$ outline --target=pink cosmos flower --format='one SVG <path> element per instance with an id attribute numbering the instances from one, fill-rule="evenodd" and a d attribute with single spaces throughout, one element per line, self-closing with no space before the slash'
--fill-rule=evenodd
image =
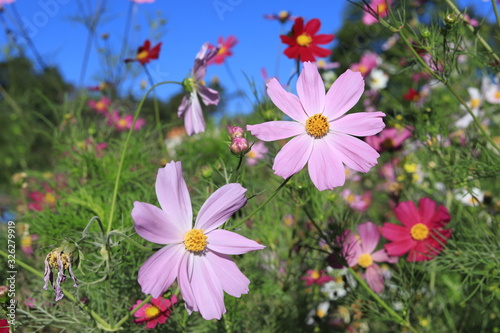
<path id="1" fill-rule="evenodd" d="M 343 244 L 343 254 L 349 267 L 352 267 L 358 265 L 366 269 L 364 277 L 371 289 L 377 293 L 383 292 L 384 284 L 383 273 L 379 265 L 374 262 L 380 262 L 397 263 L 399 258 L 394 256 L 390 257 L 384 249 L 374 252 L 380 238 L 380 233 L 377 225 L 371 222 L 366 222 L 357 226 L 358 233 L 358 237 L 350 231 L 347 232 Z"/>
<path id="2" fill-rule="evenodd" d="M 352 64 L 350 68 L 353 71 L 358 71 L 365 77 L 374 69 L 378 66 L 379 62 L 379 58 L 377 54 L 373 52 L 365 52 L 361 57 L 360 61 L 357 63 Z"/>
<path id="3" fill-rule="evenodd" d="M 387 7 L 386 0 L 371 0 L 368 6 L 364 6 L 364 14 L 362 18 L 363 24 L 368 25 L 372 25 L 378 22 L 378 18 L 385 18 L 388 14 L 389 8 Z M 394 0 L 388 0 L 387 3 L 391 6 Z"/>
<path id="4" fill-rule="evenodd" d="M 178 109 L 178 116 L 184 119 L 184 124 L 188 135 L 192 135 L 197 133 L 204 132 L 205 128 L 205 122 L 203 117 L 202 108 L 198 96 L 199 95 L 205 105 L 217 105 L 219 101 L 219 96 L 218 92 L 205 86 L 204 79 L 206 72 L 207 62 L 217 54 L 218 50 L 216 49 L 208 50 L 208 43 L 205 43 L 196 56 L 191 76 L 183 81 L 184 88 L 187 93 L 183 98 Z"/>
<path id="5" fill-rule="evenodd" d="M 412 262 L 421 261 L 427 261 L 432 259 L 442 251 L 443 246 L 451 235 L 452 230 L 442 228 L 449 222 L 451 218 L 446 207 L 440 205 L 436 210 L 436 203 L 429 198 L 424 198 L 419 201 L 419 210 L 412 201 L 401 202 L 393 211 L 400 222 L 405 226 L 401 226 L 385 222 L 381 230 L 384 237 L 392 242 L 384 245 L 389 255 L 401 256 L 409 251 L 407 260 Z"/>
<path id="6" fill-rule="evenodd" d="M 119 132 L 124 131 L 132 128 L 134 116 L 130 114 L 128 114 L 122 117 L 117 110 L 110 112 L 106 117 L 108 120 L 107 125 L 115 127 Z M 138 118 L 134 126 L 134 130 L 138 130 L 142 128 L 145 124 L 145 120 L 141 118 Z"/>
<path id="7" fill-rule="evenodd" d="M 0 9 L 3 8 L 3 5 L 8 4 L 10 4 L 14 2 L 16 0 L 0 0 Z"/>
<path id="8" fill-rule="evenodd" d="M 186 184 L 182 176 L 181 162 L 171 162 L 159 170 L 156 181 L 156 192 L 161 209 L 153 205 L 136 201 L 131 214 L 136 232 L 148 241 L 159 244 L 168 244 L 149 258 L 140 268 L 138 280 L 143 292 L 156 298 L 166 291 L 176 278 L 188 312 L 199 311 L 204 319 L 219 319 L 226 311 L 224 304 L 224 291 L 235 298 L 248 293 L 249 280 L 245 277 L 228 255 L 242 254 L 250 251 L 263 249 L 265 247 L 238 234 L 218 228 L 246 203 L 245 193 L 246 189 L 236 183 L 224 185 L 212 194 L 200 209 L 193 228 L 192 223 L 193 215 L 190 198 Z"/>
<path id="9" fill-rule="evenodd" d="M 344 115 L 359 101 L 364 89 L 364 83 L 362 74 L 348 70 L 337 79 L 325 95 L 324 84 L 315 64 L 310 62 L 304 62 L 304 68 L 297 81 L 297 87 L 298 97 L 284 90 L 274 77 L 267 85 L 269 97 L 277 107 L 294 121 L 273 121 L 255 125 L 247 125 L 247 129 L 255 136 L 262 141 L 273 141 L 293 137 L 277 154 L 274 162 L 273 169 L 277 175 L 287 178 L 300 171 L 307 163 L 310 177 L 315 186 L 320 190 L 332 189 L 345 183 L 345 173 L 343 164 L 356 171 L 367 172 L 377 163 L 378 153 L 371 147 L 363 141 L 353 136 L 362 136 L 373 135 L 381 131 L 385 126 L 382 119 L 386 114 L 380 112 L 360 113 Z"/>
<path id="10" fill-rule="evenodd" d="M 412 136 L 412 132 L 406 128 L 401 129 L 391 128 L 387 128 L 382 130 L 379 135 L 367 136 L 365 139 L 366 142 L 378 152 L 387 151 L 393 151 L 398 149 L 402 147 L 403 142 Z"/>
<path id="11" fill-rule="evenodd" d="M 371 191 L 366 191 L 361 195 L 355 194 L 349 189 L 344 189 L 341 194 L 344 200 L 349 206 L 352 209 L 357 211 L 362 212 L 366 211 L 370 206 L 372 202 L 372 195 Z"/>
<path id="12" fill-rule="evenodd" d="M 44 185 L 45 193 L 36 191 L 30 192 L 28 196 L 31 201 L 27 206 L 28 210 L 34 211 L 34 210 L 38 211 L 42 211 L 46 208 L 54 208 L 56 200 L 55 194 L 53 189 L 46 185 Z"/>
<path id="13" fill-rule="evenodd" d="M 139 4 L 148 3 L 154 3 L 155 0 L 131 0 L 131 1 Z"/>
<path id="14" fill-rule="evenodd" d="M 93 100 L 89 100 L 88 102 L 88 106 L 96 111 L 97 113 L 106 115 L 108 112 L 109 107 L 111 104 L 111 100 L 105 97 L 102 97 L 101 99 L 97 101 Z"/>
<path id="15" fill-rule="evenodd" d="M 207 65 L 215 64 L 219 65 L 223 63 L 225 59 L 233 54 L 231 50 L 238 42 L 235 36 L 230 35 L 225 42 L 222 36 L 218 38 L 218 45 L 214 46 L 209 44 L 209 50 L 217 49 L 217 53 L 213 57 L 207 61 Z"/>
<path id="16" fill-rule="evenodd" d="M 325 270 L 319 270 L 311 269 L 306 272 L 306 276 L 301 277 L 301 279 L 305 281 L 306 286 L 310 286 L 314 284 L 316 284 L 320 286 L 327 282 L 335 280 L 331 276 L 327 275 Z"/>
<path id="17" fill-rule="evenodd" d="M 7 320 L 5 319 L 0 319 L 0 333 L 9 333 L 10 331 L 9 324 Z M 0 8 L 2 7 L 2 3 L 0 3 Z"/>
<path id="18" fill-rule="evenodd" d="M 149 303 L 147 303 L 134 313 L 134 317 L 138 319 L 134 319 L 134 323 L 140 324 L 141 323 L 146 323 L 146 329 L 152 329 L 156 328 L 157 324 L 163 324 L 167 321 L 170 316 L 172 311 L 172 307 L 178 302 L 176 295 L 173 295 L 170 299 L 166 299 L 161 296 L 157 298 L 153 298 Z M 134 306 L 132 306 L 131 310 L 135 309 L 138 306 L 142 303 L 142 300 L 138 300 Z"/>
<path id="19" fill-rule="evenodd" d="M 260 141 L 252 145 L 251 150 L 247 153 L 247 157 L 246 164 L 252 166 L 256 165 L 258 161 L 264 158 L 265 154 L 269 153 L 268 152 L 268 149 L 262 141 Z"/>
<path id="20" fill-rule="evenodd" d="M 285 10 L 283 10 L 276 14 L 265 14 L 264 17 L 266 19 L 273 20 L 277 20 L 281 22 L 279 23 L 284 23 L 288 21 L 296 21 L 294 20 L 298 17 L 296 16 L 292 16 L 290 12 Z"/>

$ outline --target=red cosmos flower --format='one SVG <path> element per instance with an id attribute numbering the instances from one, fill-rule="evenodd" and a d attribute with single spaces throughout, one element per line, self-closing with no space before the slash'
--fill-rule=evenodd
<path id="1" fill-rule="evenodd" d="M 150 62 L 150 61 L 154 59 L 158 59 L 160 50 L 162 44 L 161 42 L 152 48 L 151 49 L 151 44 L 149 40 L 146 40 L 143 45 L 139 47 L 137 51 L 136 58 L 134 59 L 125 59 L 125 62 L 129 62 L 136 61 L 140 62 L 142 66 L 143 65 Z"/>
<path id="2" fill-rule="evenodd" d="M 226 41 L 225 42 L 223 37 L 219 37 L 218 40 L 218 45 L 216 46 L 209 44 L 208 49 L 210 50 L 218 48 L 219 49 L 216 55 L 207 62 L 207 65 L 216 64 L 220 65 L 224 62 L 225 58 L 226 58 L 232 55 L 231 48 L 235 46 L 238 42 L 238 40 L 232 35 L 228 37 Z"/>
<path id="3" fill-rule="evenodd" d="M 319 47 L 318 44 L 327 44 L 334 40 L 334 34 L 316 34 L 319 30 L 321 26 L 320 20 L 315 18 L 304 24 L 303 18 L 300 17 L 296 19 L 291 31 L 291 35 L 281 35 L 280 37 L 283 43 L 284 43 L 290 46 L 283 52 L 287 57 L 293 59 L 297 59 L 303 62 L 309 61 L 313 62 L 316 61 L 316 57 L 326 57 L 330 55 L 331 51 L 327 49 Z"/>
<path id="4" fill-rule="evenodd" d="M 0 333 L 9 333 L 10 330 L 9 327 L 8 321 L 4 319 L 0 319 Z M 1 4 L 0 7 L 1 9 Z"/>
<path id="5" fill-rule="evenodd" d="M 151 299 L 151 301 L 140 308 L 134 315 L 137 319 L 134 319 L 134 323 L 140 324 L 142 323 L 146 323 L 146 328 L 151 329 L 155 328 L 159 324 L 163 324 L 167 321 L 170 316 L 172 311 L 172 307 L 178 302 L 176 295 L 173 295 L 170 299 L 166 299 L 161 296 L 160 297 Z M 135 308 L 143 301 L 138 300 L 135 305 L 131 309 Z"/>
<path id="6" fill-rule="evenodd" d="M 326 274 L 325 270 L 319 270 L 311 269 L 306 272 L 306 276 L 301 277 L 301 279 L 305 281 L 306 286 L 310 286 L 314 284 L 316 284 L 320 286 L 327 282 L 335 280 L 331 276 L 327 275 Z"/>
<path id="7" fill-rule="evenodd" d="M 401 202 L 394 210 L 396 217 L 401 221 L 404 226 L 401 226 L 389 223 L 385 223 L 381 229 L 382 235 L 392 242 L 384 245 L 387 253 L 392 256 L 401 256 L 409 251 L 407 260 L 412 262 L 421 261 L 427 261 L 432 259 L 442 251 L 443 246 L 451 235 L 452 230 L 442 228 L 449 222 L 451 218 L 446 207 L 441 205 L 436 208 L 436 203 L 429 198 L 424 198 L 419 201 L 419 210 L 412 201 Z"/>

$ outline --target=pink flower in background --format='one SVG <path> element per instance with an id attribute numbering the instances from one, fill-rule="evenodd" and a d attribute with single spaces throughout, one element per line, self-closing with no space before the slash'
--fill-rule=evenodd
<path id="1" fill-rule="evenodd" d="M 108 113 L 109 107 L 111 104 L 111 100 L 105 97 L 102 97 L 101 99 L 97 101 L 93 100 L 89 100 L 88 102 L 88 106 L 96 111 L 97 113 L 106 115 Z"/>
<path id="2" fill-rule="evenodd" d="M 446 207 L 440 205 L 436 210 L 436 202 L 427 197 L 419 200 L 419 210 L 412 201 L 401 202 L 394 210 L 396 216 L 403 226 L 393 224 L 385 222 L 381 230 L 383 236 L 392 243 L 385 244 L 385 248 L 390 255 L 401 256 L 409 252 L 407 260 L 412 262 L 421 261 L 427 261 L 432 259 L 442 251 L 443 246 L 451 235 L 452 230 L 443 228 L 449 222 L 451 218 Z"/>
<path id="3" fill-rule="evenodd" d="M 371 191 L 366 191 L 362 194 L 364 195 L 353 194 L 351 190 L 349 189 L 344 189 L 341 194 L 344 200 L 349 206 L 352 209 L 357 211 L 362 212 L 366 211 L 370 206 L 372 202 L 372 195 Z"/>
<path id="4" fill-rule="evenodd" d="M 136 232 L 145 239 L 156 244 L 168 244 L 151 256 L 140 268 L 138 280 L 143 292 L 157 298 L 165 292 L 176 278 L 188 312 L 199 311 L 205 320 L 218 319 L 226 312 L 224 304 L 224 291 L 235 298 L 248 293 L 249 281 L 228 255 L 235 255 L 266 248 L 259 244 L 235 233 L 218 228 L 246 203 L 245 190 L 240 184 L 234 183 L 222 186 L 209 197 L 200 209 L 193 228 L 193 215 L 189 193 L 183 177 L 180 162 L 171 162 L 159 170 L 156 181 L 156 192 L 161 209 L 153 205 L 136 201 L 131 214 Z"/>
<path id="5" fill-rule="evenodd" d="M 34 210 L 38 211 L 42 211 L 46 208 L 53 208 L 55 204 L 56 199 L 55 194 L 53 189 L 44 184 L 45 192 L 40 192 L 36 191 L 30 192 L 28 196 L 31 201 L 28 203 L 27 208 L 32 211 Z"/>
<path id="6" fill-rule="evenodd" d="M 252 166 L 256 165 L 258 161 L 264 158 L 265 154 L 269 153 L 268 152 L 268 149 L 262 141 L 260 141 L 252 145 L 251 150 L 247 153 L 247 157 L 246 164 Z"/>
<path id="7" fill-rule="evenodd" d="M 401 129 L 391 128 L 387 128 L 382 130 L 379 135 L 367 136 L 365 139 L 366 142 L 378 152 L 387 151 L 393 151 L 399 149 L 402 145 L 404 141 L 411 137 L 412 133 L 409 129 L 405 128 Z"/>
<path id="8" fill-rule="evenodd" d="M 3 5 L 8 4 L 10 4 L 14 2 L 16 0 L 0 0 L 0 9 L 3 8 Z"/>
<path id="9" fill-rule="evenodd" d="M 148 3 L 153 3 L 156 1 L 154 0 L 131 0 L 131 1 L 139 4 Z"/>
<path id="10" fill-rule="evenodd" d="M 377 54 L 373 52 L 365 52 L 361 57 L 360 62 L 352 64 L 350 68 L 353 71 L 358 71 L 365 77 L 374 69 L 378 66 L 379 62 L 379 58 Z"/>
<path id="11" fill-rule="evenodd" d="M 0 333 L 9 333 L 10 331 L 9 324 L 7 320 L 5 319 L 0 319 Z M 2 3 L 0 1 L 0 8 L 2 7 Z"/>
<path id="12" fill-rule="evenodd" d="M 306 272 L 306 276 L 301 277 L 301 279 L 305 281 L 306 286 L 310 286 L 314 284 L 316 284 L 320 286 L 327 282 L 335 280 L 331 276 L 327 275 L 325 270 L 319 270 L 311 269 Z"/>
<path id="13" fill-rule="evenodd" d="M 207 61 L 207 65 L 215 64 L 219 65 L 223 63 L 225 59 L 233 54 L 230 50 L 239 42 L 235 37 L 230 35 L 225 42 L 223 37 L 218 37 L 218 45 L 216 46 L 209 44 L 209 50 L 217 50 L 217 52 L 212 58 Z"/>
<path id="14" fill-rule="evenodd" d="M 285 10 L 283 10 L 276 14 L 265 14 L 264 17 L 266 19 L 273 20 L 277 20 L 281 22 L 279 23 L 284 23 L 288 21 L 295 21 L 295 19 L 299 17 L 295 16 L 292 16 L 290 12 Z"/>
<path id="15" fill-rule="evenodd" d="M 247 125 L 247 129 L 255 136 L 263 141 L 274 141 L 293 137 L 277 154 L 274 162 L 273 169 L 277 175 L 287 178 L 298 172 L 308 164 L 308 170 L 312 181 L 319 190 L 332 189 L 345 183 L 345 172 L 343 164 L 356 171 L 367 172 L 377 163 L 378 153 L 366 143 L 353 136 L 362 136 L 373 135 L 381 131 L 385 126 L 382 119 L 385 115 L 381 112 L 359 113 L 345 115 L 358 101 L 364 91 L 364 83 L 362 74 L 348 70 L 337 79 L 325 95 L 324 85 L 315 63 L 306 62 L 297 82 L 298 97 L 284 90 L 277 80 L 273 79 L 267 84 L 269 97 L 278 108 L 294 121 L 273 121 L 255 125 Z"/>
<path id="16" fill-rule="evenodd" d="M 347 230 L 343 244 L 343 254 L 349 267 L 358 265 L 366 269 L 364 277 L 371 289 L 378 293 L 382 292 L 384 285 L 383 273 L 380 266 L 374 262 L 380 262 L 397 263 L 399 258 L 395 256 L 389 256 L 387 252 L 383 249 L 374 252 L 378 244 L 380 237 L 378 226 L 371 222 L 366 222 L 357 226 L 358 236 Z"/>
<path id="17" fill-rule="evenodd" d="M 390 9 L 387 7 L 386 0 L 370 0 L 369 6 L 364 6 L 364 14 L 362 18 L 362 22 L 366 25 L 372 25 L 378 22 L 378 17 L 383 18 L 387 16 Z M 391 6 L 394 0 L 387 0 L 387 3 Z"/>
<path id="18" fill-rule="evenodd" d="M 134 319 L 134 323 L 140 324 L 141 323 L 146 323 L 146 329 L 154 329 L 159 324 L 164 324 L 168 319 L 171 315 L 172 309 L 174 305 L 178 302 L 176 295 L 173 295 L 170 299 L 166 299 L 161 296 L 157 298 L 152 299 L 133 314 L 138 319 Z M 142 303 L 142 300 L 138 300 L 134 306 L 132 306 L 131 310 L 135 309 L 138 306 Z"/>
<path id="19" fill-rule="evenodd" d="M 205 43 L 196 56 L 193 68 L 191 73 L 191 77 L 187 78 L 183 81 L 184 88 L 187 93 L 183 98 L 178 109 L 178 116 L 183 119 L 187 134 L 190 136 L 197 133 L 204 132 L 205 126 L 202 109 L 198 95 L 199 95 L 205 105 L 217 105 L 219 101 L 219 96 L 218 92 L 205 86 L 204 79 L 206 72 L 207 62 L 218 53 L 216 49 L 210 50 L 208 48 L 208 43 Z"/>
<path id="20" fill-rule="evenodd" d="M 114 110 L 107 115 L 108 120 L 107 125 L 115 127 L 118 131 L 122 131 L 129 130 L 133 126 L 134 115 L 128 114 L 122 117 L 118 111 Z M 145 120 L 141 118 L 138 118 L 134 126 L 134 130 L 138 130 L 142 128 L 145 124 Z"/>

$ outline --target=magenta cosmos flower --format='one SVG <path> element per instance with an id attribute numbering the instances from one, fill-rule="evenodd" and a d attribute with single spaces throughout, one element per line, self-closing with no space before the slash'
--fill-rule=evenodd
<path id="1" fill-rule="evenodd" d="M 218 49 L 209 50 L 209 44 L 205 43 L 196 56 L 191 75 L 183 81 L 183 86 L 187 94 L 184 96 L 178 109 L 178 116 L 183 119 L 187 134 L 190 136 L 197 133 L 204 132 L 205 126 L 202 109 L 198 95 L 199 95 L 205 105 L 217 105 L 219 101 L 219 96 L 218 92 L 205 86 L 204 79 L 206 74 L 207 62 L 211 59 L 218 53 Z"/>
<path id="2" fill-rule="evenodd" d="M 401 226 L 385 222 L 381 230 L 384 237 L 392 242 L 384 245 L 389 255 L 401 256 L 409 252 L 407 260 L 412 262 L 421 261 L 427 261 L 432 259 L 442 251 L 443 246 L 451 235 L 451 229 L 442 229 L 451 219 L 447 209 L 441 205 L 436 209 L 436 203 L 429 198 L 424 198 L 419 201 L 419 210 L 412 201 L 401 202 L 393 211 L 400 222 L 405 226 Z"/>
<path id="3" fill-rule="evenodd" d="M 248 293 L 249 281 L 228 255 L 235 255 L 266 248 L 259 244 L 235 233 L 218 228 L 246 203 L 245 188 L 236 183 L 224 185 L 212 194 L 200 209 L 193 228 L 192 223 L 193 216 L 190 198 L 186 184 L 182 176 L 181 162 L 171 162 L 159 170 L 156 181 L 156 192 L 161 208 L 143 202 L 134 202 L 134 207 L 131 214 L 136 232 L 146 240 L 159 244 L 168 244 L 149 258 L 140 268 L 138 280 L 143 292 L 156 298 L 166 291 L 176 279 L 189 313 L 196 311 L 200 312 L 204 319 L 219 319 L 226 311 L 224 304 L 224 291 L 235 298 Z"/>
<path id="4" fill-rule="evenodd" d="M 345 183 L 345 172 L 343 164 L 356 171 L 367 172 L 377 163 L 378 153 L 371 147 L 363 141 L 353 136 L 364 136 L 373 135 L 381 131 L 385 126 L 382 119 L 386 114 L 380 112 L 360 113 L 344 115 L 359 101 L 365 87 L 361 73 L 348 70 L 335 81 L 325 96 L 324 84 L 315 64 L 310 62 L 305 62 L 303 70 L 298 79 L 297 86 L 298 97 L 284 90 L 274 77 L 267 85 L 267 91 L 270 98 L 276 106 L 294 121 L 273 121 L 255 125 L 247 125 L 247 129 L 256 137 L 264 141 L 272 141 L 293 137 L 277 154 L 274 162 L 273 169 L 277 175 L 287 178 L 301 170 L 307 163 L 310 177 L 315 186 L 320 190 L 332 189 Z"/>
<path id="5" fill-rule="evenodd" d="M 388 15 L 389 9 L 386 3 L 386 0 L 371 0 L 368 6 L 364 6 L 364 10 L 365 12 L 362 18 L 363 24 L 368 25 L 372 25 L 378 22 L 378 19 L 386 17 Z M 388 0 L 387 3 L 391 6 L 394 0 Z"/>
<path id="6" fill-rule="evenodd" d="M 382 249 L 375 252 L 374 251 L 377 246 L 380 239 L 380 233 L 377 226 L 372 221 L 357 225 L 358 235 L 356 235 L 350 231 L 348 231 L 343 244 L 343 254 L 347 261 L 348 266 L 351 267 L 358 265 L 366 269 L 364 276 L 365 279 L 372 290 L 378 293 L 382 292 L 384 287 L 383 272 L 379 265 L 374 262 L 380 262 L 397 263 L 399 258 L 395 256 L 392 257 L 387 254 L 386 250 Z"/>
<path id="7" fill-rule="evenodd" d="M 156 328 L 157 324 L 163 324 L 167 321 L 170 316 L 172 311 L 172 307 L 178 302 L 176 295 L 172 295 L 171 299 L 166 299 L 160 296 L 159 298 L 153 298 L 150 302 L 145 304 L 138 310 L 134 314 L 135 320 L 134 318 L 134 323 L 140 324 L 142 323 L 146 323 L 146 328 L 151 329 Z M 142 300 L 138 300 L 135 305 L 131 309 L 133 310 L 142 303 Z"/>

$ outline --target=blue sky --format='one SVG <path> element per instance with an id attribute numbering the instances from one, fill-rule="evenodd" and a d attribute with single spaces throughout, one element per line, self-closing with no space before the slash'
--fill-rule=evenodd
<path id="1" fill-rule="evenodd" d="M 136 4 L 133 13 L 134 22 L 130 30 L 128 44 L 133 51 L 147 38 L 153 39 L 148 22 L 159 15 L 167 20 L 160 40 L 163 44 L 160 59 L 152 62 L 149 67 L 155 80 L 167 80 L 182 81 L 192 67 L 194 57 L 204 42 L 216 43 L 219 36 L 235 35 L 240 40 L 233 50 L 234 54 L 225 65 L 209 67 L 207 79 L 217 76 L 230 93 L 239 88 L 249 92 L 245 74 L 259 84 L 263 84 L 260 72 L 265 67 L 271 77 L 277 74 L 285 81 L 293 70 L 294 62 L 281 54 L 284 47 L 278 36 L 290 29 L 291 23 L 286 24 L 284 30 L 278 22 L 263 19 L 264 14 L 276 13 L 285 9 L 306 19 L 319 18 L 322 22 L 320 33 L 334 33 L 341 27 L 345 6 L 353 6 L 346 0 L 320 0 L 298 1 L 270 0 L 215 0 L 177 1 L 157 0 L 152 4 Z M 79 85 L 87 35 L 87 31 L 82 24 L 75 22 L 75 18 L 88 9 L 87 4 L 91 3 L 94 10 L 98 3 L 106 2 L 105 20 L 98 27 L 96 36 L 108 32 L 110 46 L 118 53 L 125 33 L 127 15 L 132 2 L 125 0 L 37 0 L 16 0 L 15 5 L 21 19 L 43 59 L 50 65 L 59 67 L 65 79 L 76 85 Z M 102 70 L 94 43 L 83 84 L 87 86 L 95 85 Z M 238 99 L 228 105 L 227 113 L 249 112 L 252 105 L 244 99 Z M 476 0 L 461 0 L 463 4 L 477 4 L 479 13 L 491 13 L 491 4 Z M 140 94 L 138 87 L 141 80 L 147 78 L 140 70 L 140 65 L 134 66 L 139 77 L 125 86 Z M 167 98 L 180 90 L 178 86 L 171 85 L 158 90 L 159 98 Z M 10 27 L 15 29 L 13 8 L 6 7 L 5 17 Z M 2 47 L 8 43 L 4 32 L 0 36 L 0 43 Z M 234 81 L 227 69 L 233 73 Z M 279 71 L 276 65 L 279 57 Z"/>

